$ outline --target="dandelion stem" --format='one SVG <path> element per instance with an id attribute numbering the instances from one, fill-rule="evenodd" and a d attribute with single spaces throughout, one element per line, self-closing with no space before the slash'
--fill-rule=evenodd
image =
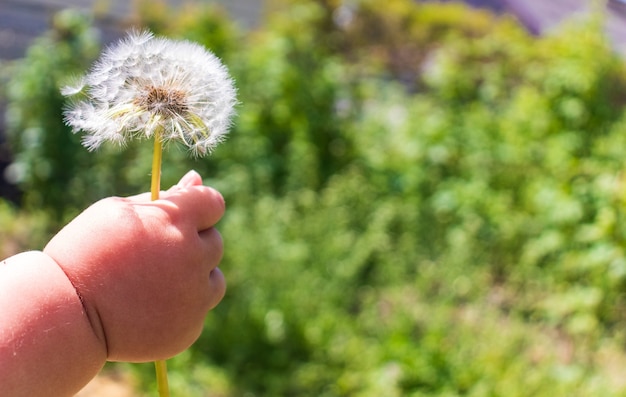
<path id="1" fill-rule="evenodd" d="M 162 140 L 160 131 L 157 129 L 154 135 L 154 145 L 152 169 L 151 182 L 151 200 L 156 200 L 159 198 L 161 173 L 162 151 Z M 166 362 L 163 360 L 155 361 L 156 376 L 158 393 L 160 397 L 170 397 L 167 370 Z"/>
<path id="2" fill-rule="evenodd" d="M 170 397 L 168 382 L 167 368 L 165 360 L 159 360 L 155 362 L 156 376 L 157 382 L 157 386 L 158 392 L 160 397 Z"/>
<path id="3" fill-rule="evenodd" d="M 159 197 L 160 187 L 161 172 L 162 152 L 162 145 L 161 134 L 157 131 L 154 135 L 154 146 L 152 167 L 151 184 L 151 199 L 156 201 Z"/>

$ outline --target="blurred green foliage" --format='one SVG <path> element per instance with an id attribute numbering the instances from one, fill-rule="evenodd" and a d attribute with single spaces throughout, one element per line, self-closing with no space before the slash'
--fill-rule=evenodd
<path id="1" fill-rule="evenodd" d="M 625 216 L 626 178 L 624 174 L 626 69 L 602 35 L 601 19 L 565 25 L 547 37 L 532 37 L 512 20 L 452 4 L 427 4 L 405 0 L 376 1 L 284 0 L 271 2 L 267 20 L 258 30 L 242 32 L 216 7 L 194 6 L 178 13 L 152 1 L 139 6 L 140 23 L 158 33 L 193 39 L 215 50 L 234 74 L 240 97 L 239 114 L 230 138 L 208 159 L 194 160 L 172 145 L 164 157 L 164 185 L 171 184 L 189 168 L 195 168 L 225 194 L 229 209 L 220 226 L 227 247 L 222 267 L 229 281 L 228 295 L 207 319 L 205 332 L 196 345 L 169 363 L 174 396 L 622 396 L 626 391 L 622 375 L 626 302 Z M 110 148 L 89 155 L 62 124 L 58 86 L 68 73 L 81 70 L 95 55 L 96 44 L 89 23 L 82 19 L 39 40 L 21 63 L 8 91 L 10 130 L 25 196 L 24 211 L 40 206 L 53 214 L 71 215 L 99 197 L 147 190 L 151 145 L 132 145 L 124 151 Z M 138 370 L 149 385 L 152 368 Z M 22 216 L 8 211 L 15 223 Z"/>

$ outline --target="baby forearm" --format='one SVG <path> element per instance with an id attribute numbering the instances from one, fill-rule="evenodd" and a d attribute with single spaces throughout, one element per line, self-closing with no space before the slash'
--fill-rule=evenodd
<path id="1" fill-rule="evenodd" d="M 10 258 L 0 263 L 0 389 L 3 395 L 14 396 L 72 396 L 97 374 L 104 364 L 107 356 L 105 343 L 96 336 L 81 302 L 74 288 L 59 266 L 49 257 L 41 252 L 27 252 Z"/>

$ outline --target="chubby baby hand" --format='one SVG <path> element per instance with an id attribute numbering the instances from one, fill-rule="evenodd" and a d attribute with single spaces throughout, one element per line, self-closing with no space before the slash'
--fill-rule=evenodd
<path id="1" fill-rule="evenodd" d="M 220 234 L 214 227 L 225 211 L 225 204 L 220 192 L 202 185 L 201 176 L 192 171 L 185 175 L 177 185 L 161 193 L 159 200 L 151 201 L 149 193 L 125 198 L 106 198 L 89 207 L 66 226 L 42 250 L 61 267 L 74 286 L 84 306 L 95 333 L 106 347 L 109 361 L 143 362 L 169 358 L 188 348 L 200 335 L 207 312 L 218 304 L 224 295 L 226 286 L 223 275 L 217 266 L 222 257 L 223 247 Z"/>

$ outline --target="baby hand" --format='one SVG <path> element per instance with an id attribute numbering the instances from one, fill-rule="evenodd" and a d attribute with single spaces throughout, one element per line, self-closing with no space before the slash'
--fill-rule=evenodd
<path id="1" fill-rule="evenodd" d="M 160 194 L 159 200 L 151 201 L 148 194 L 124 198 L 106 198 L 89 207 L 58 233 L 45 248 L 44 252 L 57 262 L 75 287 L 84 305 L 95 333 L 107 347 L 108 360 L 134 362 L 151 361 L 169 358 L 188 348 L 200 335 L 207 312 L 218 304 L 225 294 L 225 279 L 217 266 L 222 257 L 223 247 L 220 234 L 214 227 L 224 213 L 225 205 L 223 198 L 217 191 L 202 185 L 201 176 L 191 171 L 174 187 Z"/>

